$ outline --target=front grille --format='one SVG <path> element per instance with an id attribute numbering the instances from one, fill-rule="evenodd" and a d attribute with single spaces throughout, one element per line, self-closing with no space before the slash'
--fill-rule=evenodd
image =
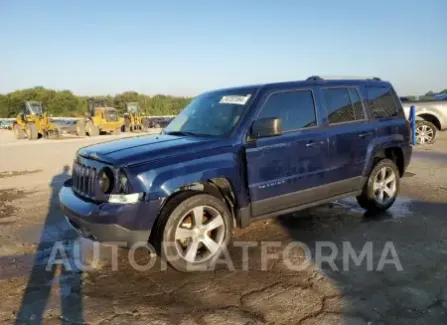
<path id="1" fill-rule="evenodd" d="M 73 181 L 73 190 L 78 194 L 86 197 L 91 199 L 95 199 L 95 191 L 96 185 L 97 169 L 93 167 L 87 166 L 77 162 L 75 162 L 73 166 L 73 171 L 72 175 Z"/>

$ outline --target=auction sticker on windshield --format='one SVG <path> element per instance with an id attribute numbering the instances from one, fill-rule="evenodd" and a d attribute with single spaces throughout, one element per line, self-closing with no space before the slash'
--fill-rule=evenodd
<path id="1" fill-rule="evenodd" d="M 220 101 L 219 103 L 222 104 L 228 104 L 245 105 L 251 96 L 251 94 L 249 94 L 245 96 L 239 95 L 233 95 L 223 96 Z"/>

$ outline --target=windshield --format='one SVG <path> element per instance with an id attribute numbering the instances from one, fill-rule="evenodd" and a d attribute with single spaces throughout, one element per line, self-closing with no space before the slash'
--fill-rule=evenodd
<path id="1" fill-rule="evenodd" d="M 165 133 L 183 133 L 187 135 L 223 136 L 231 131 L 239 120 L 249 104 L 250 100 L 253 96 L 253 91 L 247 92 L 243 90 L 237 91 L 221 91 L 206 93 L 197 97 L 176 117 L 172 121 L 165 129 Z"/>
<path id="2" fill-rule="evenodd" d="M 104 113 L 105 117 L 107 121 L 118 121 L 119 118 L 118 117 L 117 111 L 113 109 L 106 109 Z"/>
<path id="3" fill-rule="evenodd" d="M 128 112 L 133 113 L 137 113 L 139 111 L 138 106 L 138 104 L 136 103 L 131 103 L 127 104 L 127 106 Z"/>
<path id="4" fill-rule="evenodd" d="M 39 103 L 28 103 L 28 107 L 31 114 L 38 115 L 44 114 L 43 113 L 42 105 Z"/>

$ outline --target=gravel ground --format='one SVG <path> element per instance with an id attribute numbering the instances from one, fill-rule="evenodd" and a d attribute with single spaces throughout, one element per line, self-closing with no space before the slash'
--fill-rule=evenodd
<path id="1" fill-rule="evenodd" d="M 96 143 L 134 136 L 140 136 L 146 133 L 122 133 L 119 135 L 103 135 L 96 137 L 86 137 L 64 136 L 59 139 L 40 139 L 35 141 L 21 140 L 15 139 L 13 133 L 8 130 L 0 130 L 0 189 L 15 187 L 20 186 L 32 187 L 37 186 L 49 185 L 53 177 L 62 171 L 64 165 L 71 166 L 76 152 L 79 148 Z M 14 177 L 5 177 L 11 172 L 16 172 L 24 174 Z M 146 134 L 159 133 L 161 129 L 152 129 Z"/>
<path id="2" fill-rule="evenodd" d="M 163 268 L 158 260 L 150 270 L 138 271 L 131 267 L 128 251 L 118 250 L 118 272 L 111 263 L 112 247 L 101 247 L 101 259 L 95 260 L 92 254 L 93 243 L 78 239 L 65 222 L 57 203 L 57 191 L 61 181 L 68 176 L 62 172 L 64 164 L 70 164 L 78 147 L 116 137 L 105 137 L 63 140 L 13 141 L 8 133 L 0 132 L 0 289 L 0 324 L 159 324 L 366 324 L 447 324 L 447 264 L 447 148 L 447 133 L 442 133 L 434 145 L 417 147 L 410 166 L 402 182 L 400 197 L 389 213 L 370 218 L 350 199 L 265 221 L 260 221 L 234 233 L 234 241 L 254 242 L 258 246 L 250 249 L 248 270 L 244 269 L 242 249 L 235 247 L 229 248 L 234 270 L 222 264 L 213 272 L 186 274 Z M 71 259 L 74 243 L 79 243 L 88 268 L 69 271 L 61 267 L 45 272 L 45 265 L 54 243 L 62 238 L 66 239 L 63 246 Z M 374 246 L 371 264 L 374 271 L 369 270 L 367 263 L 343 265 L 346 242 L 359 254 L 368 242 Z M 304 258 L 302 249 L 291 252 L 294 261 L 306 261 L 304 269 L 294 270 L 287 266 L 282 254 L 287 244 L 299 241 L 310 249 L 308 258 Z M 318 244 L 323 242 L 331 242 L 339 252 L 334 260 L 336 269 L 325 263 L 317 265 Z M 381 256 L 388 242 L 392 243 L 402 270 L 391 264 L 380 267 Z M 261 242 L 273 241 L 281 245 L 269 253 L 280 253 L 279 258 L 273 258 L 264 265 L 260 257 L 264 253 Z M 145 251 L 136 251 L 135 258 L 139 265 L 154 261 Z"/>

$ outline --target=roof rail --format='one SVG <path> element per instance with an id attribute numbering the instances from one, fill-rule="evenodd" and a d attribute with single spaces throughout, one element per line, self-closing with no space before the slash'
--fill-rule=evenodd
<path id="1" fill-rule="evenodd" d="M 381 79 L 377 77 L 368 77 L 362 76 L 364 77 L 356 76 L 320 76 L 314 75 L 316 76 L 311 76 L 306 79 L 308 81 L 314 81 L 333 80 L 368 80 L 381 81 Z"/>

